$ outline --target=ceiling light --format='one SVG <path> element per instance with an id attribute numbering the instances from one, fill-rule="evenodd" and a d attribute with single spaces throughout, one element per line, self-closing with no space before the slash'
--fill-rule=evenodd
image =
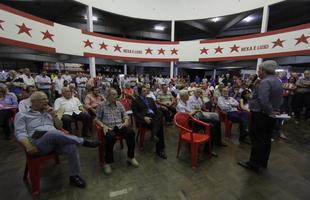
<path id="1" fill-rule="evenodd" d="M 218 17 L 213 18 L 211 20 L 212 22 L 216 22 L 220 20 L 220 18 Z"/>
<path id="2" fill-rule="evenodd" d="M 97 21 L 98 19 L 98 17 L 94 16 L 92 18 L 93 21 Z M 87 16 L 85 14 L 84 19 L 87 20 Z"/>
<path id="3" fill-rule="evenodd" d="M 245 20 L 242 21 L 248 22 L 252 21 L 254 18 L 250 16 L 249 16 L 243 19 Z"/>
<path id="4" fill-rule="evenodd" d="M 155 30 L 159 30 L 162 31 L 166 28 L 163 26 L 158 25 L 154 27 Z"/>

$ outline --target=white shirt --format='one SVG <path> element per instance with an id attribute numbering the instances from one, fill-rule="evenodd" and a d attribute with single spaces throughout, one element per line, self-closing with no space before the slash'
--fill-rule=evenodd
<path id="1" fill-rule="evenodd" d="M 69 83 L 73 82 L 72 81 L 72 79 L 71 75 L 62 75 L 62 78 L 68 82 Z"/>
<path id="2" fill-rule="evenodd" d="M 63 92 L 61 91 L 63 87 L 64 79 L 62 78 L 59 79 L 58 77 L 56 78 L 55 78 L 53 82 L 55 83 L 55 90 L 59 93 L 57 94 L 61 94 Z"/>
<path id="3" fill-rule="evenodd" d="M 31 104 L 32 106 L 31 102 L 31 98 L 30 97 L 21 101 L 20 102 L 18 106 L 19 113 L 20 112 L 25 112 L 23 113 L 30 111 L 31 109 Z"/>
<path id="4" fill-rule="evenodd" d="M 191 112 L 191 110 L 188 105 L 188 103 L 186 103 L 181 100 L 179 100 L 179 101 L 176 108 L 177 112 Z"/>
<path id="5" fill-rule="evenodd" d="M 63 97 L 60 97 L 55 100 L 54 106 L 54 110 L 56 111 L 60 108 L 62 107 L 64 110 L 64 114 L 71 115 L 72 115 L 73 113 L 78 114 L 82 112 L 79 110 L 80 105 L 81 107 L 82 105 L 79 99 L 75 97 L 70 98 L 72 99 L 67 99 Z"/>
<path id="6" fill-rule="evenodd" d="M 237 107 L 239 106 L 239 102 L 233 98 L 231 97 L 227 97 L 227 98 L 223 96 L 220 96 L 218 99 L 218 105 L 222 111 L 227 112 L 231 112 L 238 111 Z"/>
<path id="7" fill-rule="evenodd" d="M 190 96 L 187 102 L 188 107 L 191 113 L 194 110 L 201 110 L 202 107 L 203 109 L 204 105 L 200 97 L 195 97 L 197 96 L 193 95 L 191 96 Z"/>
<path id="8" fill-rule="evenodd" d="M 86 87 L 86 82 L 89 80 L 85 77 L 76 77 L 76 81 L 77 87 Z"/>
<path id="9" fill-rule="evenodd" d="M 37 85 L 38 89 L 50 89 L 51 87 L 51 81 L 50 77 L 46 76 L 44 77 L 41 75 L 37 75 L 35 78 L 35 82 Z M 48 84 L 41 84 L 43 83 L 50 83 Z"/>
<path id="10" fill-rule="evenodd" d="M 35 84 L 35 82 L 32 76 L 28 77 L 27 75 L 22 75 L 22 77 L 23 81 L 26 86 L 34 86 Z"/>

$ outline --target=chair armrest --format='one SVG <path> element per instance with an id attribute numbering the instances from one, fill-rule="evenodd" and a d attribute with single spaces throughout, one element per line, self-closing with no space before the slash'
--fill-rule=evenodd
<path id="1" fill-rule="evenodd" d="M 206 133 L 210 134 L 211 132 L 211 130 L 212 124 L 206 123 L 197 119 L 193 117 L 192 118 L 191 120 L 195 123 L 196 123 L 205 127 L 205 133 Z"/>
<path id="2" fill-rule="evenodd" d="M 58 129 L 61 131 L 66 135 L 70 135 L 69 131 L 66 130 L 62 128 L 63 129 Z"/>

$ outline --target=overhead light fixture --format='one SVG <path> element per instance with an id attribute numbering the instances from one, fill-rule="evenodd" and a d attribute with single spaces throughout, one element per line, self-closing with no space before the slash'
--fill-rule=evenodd
<path id="1" fill-rule="evenodd" d="M 214 17 L 216 18 L 212 18 L 211 21 L 215 23 L 216 22 L 220 20 L 220 18 L 218 17 Z"/>
<path id="2" fill-rule="evenodd" d="M 97 21 L 98 19 L 98 17 L 94 16 L 92 18 L 93 21 Z M 89 18 L 85 15 L 84 14 L 84 19 L 87 20 Z"/>
<path id="3" fill-rule="evenodd" d="M 249 16 L 243 19 L 245 20 L 242 21 L 248 22 L 252 21 L 254 18 L 255 17 Z"/>
<path id="4" fill-rule="evenodd" d="M 155 30 L 159 30 L 162 31 L 166 28 L 163 26 L 158 25 L 154 27 Z"/>

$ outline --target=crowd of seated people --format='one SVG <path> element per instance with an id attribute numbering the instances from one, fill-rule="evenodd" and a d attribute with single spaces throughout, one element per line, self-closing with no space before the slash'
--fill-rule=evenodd
<path id="1" fill-rule="evenodd" d="M 79 163 L 77 159 L 75 146 L 82 144 L 89 146 L 96 146 L 87 139 L 91 136 L 93 121 L 102 126 L 106 139 L 104 172 L 110 175 L 113 161 L 113 148 L 117 136 L 123 137 L 126 141 L 128 146 L 128 163 L 136 167 L 140 165 L 134 156 L 135 140 L 135 130 L 133 126 L 137 125 L 149 129 L 154 137 L 155 143 L 155 152 L 158 157 L 166 160 L 164 126 L 171 123 L 176 112 L 187 112 L 197 119 L 212 124 L 211 137 L 213 145 L 226 146 L 222 141 L 221 120 L 217 112 L 217 108 L 226 113 L 230 121 L 239 123 L 240 133 L 239 138 L 240 142 L 244 141 L 248 134 L 249 124 L 249 113 L 248 102 L 259 80 L 255 74 L 243 79 L 236 75 L 232 76 L 229 74 L 209 79 L 205 77 L 201 80 L 197 75 L 192 83 L 189 76 L 169 78 L 161 75 L 153 77 L 146 75 L 132 75 L 121 78 L 114 76 L 109 77 L 98 73 L 98 76 L 91 78 L 87 75 L 79 72 L 75 77 L 67 71 L 49 75 L 44 68 L 40 74 L 34 76 L 28 68 L 17 71 L 11 70 L 7 73 L 2 73 L 0 77 L 0 127 L 6 139 L 10 139 L 13 133 L 10 121 L 14 116 L 15 112 L 18 111 L 15 121 L 15 133 L 18 140 L 24 145 L 27 152 L 37 154 L 45 154 L 50 152 L 53 147 L 40 147 L 53 137 L 59 137 L 62 131 L 55 131 L 59 128 L 69 132 L 69 136 L 61 137 L 61 141 L 66 140 L 63 144 L 69 146 L 63 148 L 71 148 L 72 155 L 67 155 L 72 171 L 70 181 L 83 188 L 86 184 L 79 176 Z M 306 70 L 301 76 L 293 72 L 289 78 L 279 74 L 279 81 L 283 82 L 284 94 L 284 103 L 282 107 L 282 112 L 295 116 L 296 123 L 300 123 L 301 115 L 306 120 L 310 120 L 310 71 Z M 129 125 L 127 111 L 119 98 L 128 99 L 136 123 Z M 71 126 L 78 121 L 82 122 L 82 139 L 73 135 Z M 45 133 L 38 138 L 48 137 L 41 142 L 31 138 L 36 131 L 36 126 L 40 127 L 40 131 Z M 38 124 L 27 124 L 27 119 L 43 117 L 47 124 L 37 121 Z M 34 126 L 28 128 L 32 131 L 25 132 L 24 126 Z M 44 101 L 44 106 L 38 105 Z M 52 132 L 46 128 L 52 128 Z M 29 141 L 35 142 L 29 145 Z"/>

